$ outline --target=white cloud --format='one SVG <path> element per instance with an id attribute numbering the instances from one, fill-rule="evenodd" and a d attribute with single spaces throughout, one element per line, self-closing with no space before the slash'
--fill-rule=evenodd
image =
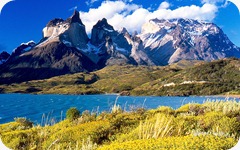
<path id="1" fill-rule="evenodd" d="M 165 1 L 166 2 L 162 2 L 159 7 L 158 9 L 167 9 L 171 6 L 170 5 L 169 3 Z"/>
<path id="2" fill-rule="evenodd" d="M 200 1 L 204 4 L 213 4 L 219 7 L 219 8 L 223 8 L 227 7 L 228 3 L 229 0 L 202 0 Z"/>
<path id="3" fill-rule="evenodd" d="M 195 19 L 199 20 L 212 21 L 214 18 L 217 11 L 217 7 L 213 5 L 209 4 L 205 4 L 201 7 L 194 5 L 182 7 L 180 7 L 174 10 L 166 9 L 159 9 L 149 14 L 147 20 L 148 18 L 148 20 L 153 18 L 164 19 L 183 18 Z"/>
<path id="4" fill-rule="evenodd" d="M 184 18 L 203 20 L 208 21 L 212 21 L 215 17 L 215 15 L 218 10 L 217 6 L 213 4 L 206 3 L 201 6 L 192 5 L 190 6 L 184 6 L 173 10 L 169 9 L 170 4 L 166 2 L 160 4 L 158 9 L 154 10 L 149 10 L 141 7 L 141 6 L 134 4 L 129 4 L 122 1 L 105 1 L 97 8 L 92 8 L 87 12 L 80 12 L 81 19 L 86 26 L 87 33 L 90 33 L 93 25 L 97 23 L 97 21 L 103 19 L 101 18 L 106 18 L 111 25 L 116 29 L 119 29 L 125 26 L 129 32 L 140 31 L 143 24 L 150 19 L 156 18 L 161 19 Z"/>
<path id="5" fill-rule="evenodd" d="M 105 1 L 97 8 L 92 8 L 87 12 L 80 12 L 80 16 L 82 20 L 86 27 L 87 32 L 89 33 L 93 25 L 96 24 L 97 21 L 103 19 L 101 18 L 105 18 L 109 20 L 108 21 L 112 19 L 113 20 L 115 19 L 116 23 L 122 23 L 119 21 L 124 21 L 122 20 L 126 17 L 134 11 L 135 11 L 140 8 L 140 6 L 133 4 L 127 4 L 121 1 L 114 1 L 116 2 L 110 1 Z M 116 17 L 119 18 L 120 20 L 117 20 Z M 121 20 L 120 18 L 121 18 L 123 19 Z"/>

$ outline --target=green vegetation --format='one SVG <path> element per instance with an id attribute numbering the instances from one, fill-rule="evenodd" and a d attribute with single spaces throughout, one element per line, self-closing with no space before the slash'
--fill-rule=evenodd
<path id="1" fill-rule="evenodd" d="M 19 124 L 18 128 L 19 127 L 23 129 L 26 129 L 34 127 L 33 126 L 33 122 L 32 122 L 26 118 L 14 118 L 15 122 Z"/>
<path id="2" fill-rule="evenodd" d="M 80 113 L 78 109 L 77 111 L 77 108 L 71 108 L 67 110 L 66 114 L 66 118 L 70 120 L 71 121 L 73 121 L 80 117 Z"/>
<path id="3" fill-rule="evenodd" d="M 54 150 L 54 149 L 99 150 L 136 150 L 140 149 L 147 150 L 163 149 L 198 150 L 202 149 L 207 150 L 217 150 L 221 149 L 226 150 L 234 146 L 237 142 L 240 136 L 240 103 L 233 100 L 229 101 L 212 101 L 208 100 L 203 104 L 187 104 L 175 110 L 170 107 L 162 106 L 156 109 L 147 110 L 140 108 L 128 112 L 124 111 L 116 104 L 112 108 L 111 112 L 103 112 L 98 114 L 85 111 L 79 114 L 77 108 L 70 108 L 67 113 L 71 116 L 62 121 L 51 126 L 48 125 L 44 126 L 32 125 L 31 121 L 24 118 L 16 118 L 14 122 L 0 125 L 0 134 L 1 138 L 6 145 L 13 149 L 35 149 L 39 150 L 44 149 Z M 72 119 L 77 113 L 76 118 Z"/>
<path id="4" fill-rule="evenodd" d="M 240 60 L 232 58 L 230 59 L 220 60 L 207 63 L 208 62 L 194 61 L 188 61 L 184 60 L 172 65 L 162 67 L 146 66 L 133 66 L 129 65 L 125 66 L 109 66 L 97 71 L 88 73 L 79 73 L 60 76 L 48 79 L 25 82 L 18 84 L 4 85 L 0 85 L 0 93 L 32 93 L 43 94 L 41 93 L 50 94 L 91 94 L 114 93 L 119 93 L 123 95 L 165 95 L 176 96 L 199 95 L 210 95 L 225 94 L 240 95 Z"/>

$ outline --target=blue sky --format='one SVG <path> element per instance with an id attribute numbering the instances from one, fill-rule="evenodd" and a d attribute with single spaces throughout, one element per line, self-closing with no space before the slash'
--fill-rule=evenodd
<path id="1" fill-rule="evenodd" d="M 131 32 L 136 31 L 140 32 L 141 28 L 141 25 L 149 19 L 153 18 L 166 19 L 183 17 L 186 18 L 203 20 L 214 23 L 221 27 L 233 43 L 240 47 L 240 31 L 239 27 L 240 23 L 240 16 L 239 11 L 233 3 L 222 0 L 151 0 L 151 2 L 146 0 L 126 0 L 118 1 L 86 0 L 38 0 L 40 1 L 32 0 L 17 0 L 10 2 L 4 6 L 0 15 L 0 52 L 4 50 L 10 52 L 20 44 L 32 40 L 38 42 L 42 37 L 42 30 L 48 22 L 54 18 L 61 18 L 65 19 L 72 15 L 74 9 L 76 8 L 80 13 L 81 18 L 86 27 L 87 32 L 89 33 L 93 25 L 100 19 L 104 17 L 107 18 L 109 23 L 113 25 L 115 29 L 119 29 L 124 26 Z"/>

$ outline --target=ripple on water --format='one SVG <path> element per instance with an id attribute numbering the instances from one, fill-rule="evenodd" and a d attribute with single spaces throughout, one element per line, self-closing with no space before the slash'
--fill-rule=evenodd
<path id="1" fill-rule="evenodd" d="M 50 113 L 54 117 L 64 118 L 67 110 L 71 107 L 77 107 L 81 112 L 85 110 L 93 111 L 96 110 L 100 112 L 103 111 L 110 111 L 110 108 L 116 103 L 124 108 L 129 109 L 133 106 L 136 107 L 141 107 L 143 106 L 148 109 L 156 108 L 160 106 L 169 106 L 175 109 L 185 104 L 190 102 L 203 103 L 208 97 L 164 97 L 144 96 L 146 97 L 122 96 L 118 97 L 117 95 L 42 95 L 20 94 L 0 94 L 0 107 L 1 107 L 0 111 L 1 117 L 0 124 L 8 122 L 13 121 L 13 118 L 18 117 L 26 117 L 34 122 L 41 123 L 42 115 L 44 114 L 48 115 Z M 220 98 L 214 97 L 210 97 L 213 99 L 218 99 Z M 219 99 L 224 99 L 223 97 Z M 118 98 L 116 102 L 117 96 Z"/>

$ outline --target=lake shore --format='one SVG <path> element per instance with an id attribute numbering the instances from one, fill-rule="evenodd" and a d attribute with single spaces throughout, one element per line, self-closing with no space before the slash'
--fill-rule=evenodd
<path id="1" fill-rule="evenodd" d="M 229 95 L 225 94 L 227 95 L 217 95 L 215 96 L 225 97 L 236 98 L 240 98 L 240 95 L 235 95 L 231 94 Z"/>
<path id="2" fill-rule="evenodd" d="M 25 118 L 18 118 L 11 122 L 0 124 L 0 132 L 2 140 L 6 146 L 12 149 L 20 149 L 23 143 L 25 149 L 82 149 L 89 145 L 93 145 L 95 150 L 116 150 L 120 149 L 127 150 L 136 150 L 141 149 L 145 150 L 156 149 L 184 149 L 188 150 L 195 149 L 229 149 L 235 145 L 239 139 L 239 127 L 240 123 L 236 118 L 239 114 L 240 102 L 236 103 L 233 101 L 211 101 L 201 104 L 189 104 L 191 100 L 180 106 L 173 109 L 171 106 L 162 105 L 151 109 L 134 109 L 130 111 L 121 108 L 121 105 L 116 106 L 117 109 L 111 109 L 111 111 L 98 114 L 92 113 L 89 111 L 84 111 L 79 107 L 69 109 L 66 113 L 66 119 L 55 122 L 44 122 L 43 126 L 35 125 L 32 121 Z M 167 103 L 176 101 L 172 104 L 181 103 L 182 96 L 175 100 L 171 98 L 167 100 Z M 118 102 L 126 103 L 120 97 Z M 229 135 L 229 133 L 237 136 L 221 136 L 224 135 Z M 155 102 L 163 101 L 160 99 Z M 153 98 L 150 102 L 154 102 Z M 195 132 L 197 131 L 205 131 L 203 132 Z M 218 126 L 218 131 L 215 130 Z M 233 109 L 226 109 L 228 107 Z M 74 112 L 69 110 L 75 110 Z M 87 139 L 87 145 L 85 142 Z"/>

